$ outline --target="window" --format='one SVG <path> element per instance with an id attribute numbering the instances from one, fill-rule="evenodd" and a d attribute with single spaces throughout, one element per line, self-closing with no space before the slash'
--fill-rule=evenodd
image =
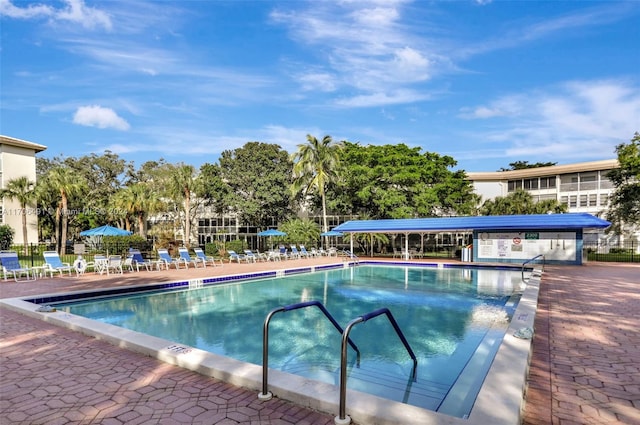
<path id="1" fill-rule="evenodd" d="M 600 194 L 600 206 L 605 207 L 608 205 L 608 195 L 606 194 Z"/>
<path id="2" fill-rule="evenodd" d="M 597 195 L 595 194 L 590 194 L 589 197 L 589 206 L 592 207 L 596 207 L 597 205 Z"/>
<path id="3" fill-rule="evenodd" d="M 525 179 L 524 182 L 524 189 L 529 190 L 534 190 L 538 189 L 538 180 L 537 178 L 533 178 L 531 179 Z"/>
<path id="4" fill-rule="evenodd" d="M 569 198 L 569 208 L 576 208 L 577 206 L 577 195 L 570 195 Z"/>
<path id="5" fill-rule="evenodd" d="M 580 177 L 580 190 L 595 190 L 597 187 L 597 175 L 595 174 L 581 174 Z"/>
<path id="6" fill-rule="evenodd" d="M 512 181 L 508 181 L 508 192 L 512 192 L 517 190 L 518 189 L 522 189 L 522 180 L 510 180 Z"/>
<path id="7" fill-rule="evenodd" d="M 581 195 L 580 196 L 580 207 L 587 207 L 588 205 L 588 196 L 585 194 Z"/>
<path id="8" fill-rule="evenodd" d="M 563 205 L 568 205 L 569 203 L 568 196 L 561 196 L 560 199 L 560 203 Z"/>
<path id="9" fill-rule="evenodd" d="M 554 188 L 556 187 L 556 178 L 554 177 L 544 177 L 540 178 L 540 187 L 541 189 Z"/>

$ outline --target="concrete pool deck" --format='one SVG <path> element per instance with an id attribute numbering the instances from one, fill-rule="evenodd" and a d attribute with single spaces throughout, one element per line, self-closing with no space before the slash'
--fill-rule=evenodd
<path id="1" fill-rule="evenodd" d="M 10 310 L 0 306 L 1 334 L 0 351 L 0 416 L 13 423 L 134 423 L 287 424 L 333 424 L 333 415 L 316 412 L 276 398 L 267 402 L 258 401 L 255 391 L 243 389 L 154 359 Z M 585 266 L 548 266 L 542 282 L 524 416 L 525 424 L 602 423 L 640 424 L 640 380 L 637 360 L 640 356 L 640 319 L 636 316 L 640 308 L 640 267 L 631 265 L 603 265 L 591 263 Z M 9 298 L 40 294 L 90 290 L 105 287 L 137 285 L 217 275 L 242 273 L 291 266 L 294 262 L 230 265 L 216 268 L 130 273 L 108 277 L 89 274 L 79 278 L 59 277 L 28 282 L 0 282 L 0 298 Z M 336 257 L 294 261 L 300 267 L 336 262 Z"/>

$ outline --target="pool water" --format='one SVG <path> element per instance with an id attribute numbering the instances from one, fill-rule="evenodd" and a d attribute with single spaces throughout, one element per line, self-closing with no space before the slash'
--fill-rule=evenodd
<path id="1" fill-rule="evenodd" d="M 380 266 L 362 266 L 267 279 L 212 285 L 194 289 L 142 294 L 55 305 L 64 311 L 262 366 L 262 330 L 267 313 L 277 307 L 313 300 L 321 302 L 343 328 L 354 318 L 383 307 L 388 307 L 418 359 L 417 374 L 412 378 L 413 362 L 386 316 L 380 316 L 353 327 L 350 336 L 361 352 L 360 365 L 355 364 L 355 353 L 350 347 L 348 388 L 460 417 L 468 414 L 516 307 L 522 288 L 520 273 L 505 269 Z M 271 321 L 269 339 L 269 367 L 308 378 L 338 385 L 339 379 L 341 336 L 317 307 L 312 307 L 275 314 Z"/>

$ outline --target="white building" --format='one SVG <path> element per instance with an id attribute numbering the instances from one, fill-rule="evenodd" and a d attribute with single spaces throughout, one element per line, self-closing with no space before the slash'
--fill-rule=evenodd
<path id="1" fill-rule="evenodd" d="M 568 206 L 568 212 L 585 212 L 595 215 L 601 215 L 607 209 L 610 196 L 614 189 L 612 182 L 607 177 L 608 172 L 619 167 L 618 161 L 613 159 L 606 160 L 505 171 L 491 172 L 473 172 L 467 173 L 468 179 L 472 181 L 476 193 L 482 196 L 482 201 L 506 196 L 518 189 L 523 189 L 530 193 L 535 201 L 552 199 Z"/>
<path id="2" fill-rule="evenodd" d="M 46 146 L 41 145 L 7 136 L 0 135 L 0 187 L 4 189 L 8 181 L 25 176 L 32 182 L 36 183 L 36 153 L 46 150 Z M 27 214 L 27 229 L 28 243 L 38 243 L 37 221 L 38 217 L 35 208 L 23 211 L 18 201 L 3 197 L 0 201 L 0 224 L 6 224 L 14 229 L 14 242 L 21 244 L 23 240 L 22 229 L 22 214 Z"/>
<path id="3" fill-rule="evenodd" d="M 608 179 L 607 174 L 612 170 L 619 167 L 618 161 L 614 159 L 515 170 L 491 172 L 467 172 L 468 179 L 472 181 L 476 193 L 482 196 L 482 201 L 506 196 L 518 189 L 523 189 L 532 195 L 534 201 L 552 199 L 566 205 L 571 213 L 578 212 L 589 213 L 596 216 L 603 217 L 609 205 L 610 197 L 615 188 L 612 182 Z M 585 235 L 585 242 L 593 243 L 603 239 L 605 235 L 601 232 L 593 232 Z M 637 238 L 639 233 L 631 231 L 629 236 Z M 615 237 L 609 234 L 608 238 Z"/>

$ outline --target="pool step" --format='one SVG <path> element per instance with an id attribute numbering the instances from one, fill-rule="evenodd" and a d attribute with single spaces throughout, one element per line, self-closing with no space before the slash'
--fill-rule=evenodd
<path id="1" fill-rule="evenodd" d="M 440 404 L 449 390 L 450 383 L 441 383 L 424 379 L 414 380 L 411 375 L 411 367 L 404 368 L 398 365 L 398 369 L 393 371 L 384 371 L 374 368 L 368 368 L 365 364 L 359 367 L 353 366 L 349 367 L 347 384 L 349 389 L 359 391 L 397 401 L 420 406 L 427 409 L 435 410 Z M 291 363 L 285 371 L 312 379 L 339 385 L 339 368 L 334 365 L 315 365 L 311 366 L 300 363 L 296 364 Z"/>

